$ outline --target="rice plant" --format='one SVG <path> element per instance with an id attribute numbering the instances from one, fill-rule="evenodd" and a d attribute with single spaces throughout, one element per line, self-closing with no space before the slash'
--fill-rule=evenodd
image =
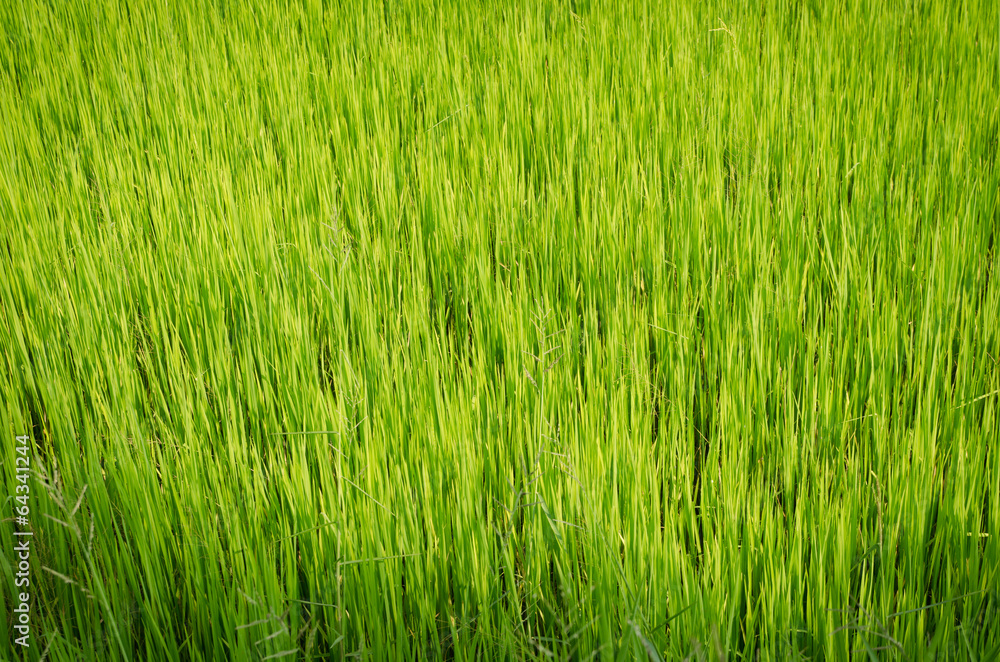
<path id="1" fill-rule="evenodd" d="M 998 285 L 1000 9 L 996 2 L 591 2 L 209 2 L 27 1 L 0 5 L 0 370 L 3 498 L 0 568 L 7 618 L 0 620 L 2 659 L 111 660 L 988 660 L 1000 655 L 1000 423 L 1000 289 Z M 30 647 L 18 642 L 16 533 L 30 527 Z M 18 524 L 16 442 L 30 438 L 30 524 Z"/>

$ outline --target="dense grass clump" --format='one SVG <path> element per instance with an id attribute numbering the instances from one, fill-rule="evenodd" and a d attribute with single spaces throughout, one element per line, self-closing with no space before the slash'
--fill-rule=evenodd
<path id="1" fill-rule="evenodd" d="M 14 436 L 29 434 L 32 451 L 32 648 L 14 645 L 14 522 L 8 509 L 0 526 L 0 571 L 8 617 L 0 621 L 0 657 L 36 660 L 234 660 L 991 659 L 1000 652 L 1000 320 L 998 127 L 1000 12 L 997 2 L 530 2 L 506 6 L 454 3 L 25 2 L 0 6 L 0 421 L 4 499 L 15 494 Z"/>

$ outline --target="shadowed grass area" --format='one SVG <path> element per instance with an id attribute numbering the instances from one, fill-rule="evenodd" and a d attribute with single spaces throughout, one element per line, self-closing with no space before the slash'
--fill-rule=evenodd
<path id="1" fill-rule="evenodd" d="M 0 369 L 3 485 L 16 508 L 15 435 L 31 436 L 31 649 L 14 645 L 14 519 L 0 521 L 0 571 L 8 618 L 0 620 L 0 657 L 58 660 L 758 660 L 987 660 L 1000 653 L 999 285 L 1000 173 L 997 169 L 1000 11 L 994 2 L 608 3 L 268 3 L 26 2 L 0 6 Z"/>

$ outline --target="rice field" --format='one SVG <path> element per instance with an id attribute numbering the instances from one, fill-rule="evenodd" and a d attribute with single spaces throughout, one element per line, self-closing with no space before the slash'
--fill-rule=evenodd
<path id="1" fill-rule="evenodd" d="M 370 660 L 991 660 L 1000 655 L 1000 255 L 1000 132 L 1000 6 L 993 2 L 596 2 L 280 2 L 22 1 L 0 5 L 0 472 L 5 487 L 0 562 L 6 619 L 0 620 L 0 658 L 55 661 Z M 17 644 L 16 534 L 30 527 L 31 646 Z M 16 436 L 28 436 L 30 481 L 16 472 Z M 15 519 L 20 484 L 30 484 L 30 524 Z"/>

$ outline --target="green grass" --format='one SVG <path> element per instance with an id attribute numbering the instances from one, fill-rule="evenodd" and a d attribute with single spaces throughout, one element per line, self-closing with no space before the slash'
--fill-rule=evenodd
<path id="1" fill-rule="evenodd" d="M 995 2 L 595 3 L 588 2 L 300 4 L 52 2 L 25 0 L 0 7 L 0 389 L 4 499 L 15 494 L 14 435 L 32 436 L 32 648 L 13 645 L 14 525 L 6 505 L 0 525 L 0 573 L 8 619 L 0 619 L 0 657 L 57 660 L 590 660 L 633 659 L 992 660 L 1000 651 L 1000 322 L 998 125 L 1000 10 Z"/>

